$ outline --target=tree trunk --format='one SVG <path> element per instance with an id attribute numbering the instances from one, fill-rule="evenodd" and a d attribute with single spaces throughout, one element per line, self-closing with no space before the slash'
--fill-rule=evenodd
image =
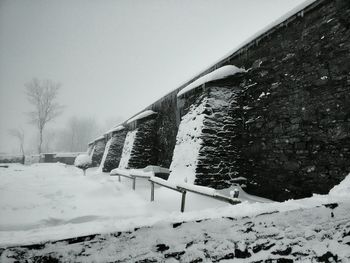
<path id="1" fill-rule="evenodd" d="M 21 141 L 21 146 L 22 160 L 22 164 L 25 164 L 25 155 L 23 143 Z"/>
<path id="2" fill-rule="evenodd" d="M 42 144 L 43 130 L 43 128 L 39 128 L 39 142 L 38 149 L 38 153 L 41 154 Z"/>

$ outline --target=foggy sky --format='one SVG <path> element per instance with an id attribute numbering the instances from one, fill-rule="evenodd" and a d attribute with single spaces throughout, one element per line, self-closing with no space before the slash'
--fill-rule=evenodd
<path id="1" fill-rule="evenodd" d="M 58 100 L 66 106 L 64 113 L 49 128 L 62 127 L 70 116 L 93 117 L 102 123 L 109 119 L 127 118 L 144 108 L 207 67 L 250 36 L 301 2 L 302 0 L 132 0 L 94 0 L 30 0 L 0 0 L 0 152 L 17 151 L 17 143 L 6 133 L 9 128 L 23 127 L 26 131 L 26 140 L 33 138 L 35 130 L 30 126 L 24 113 L 30 110 L 24 91 L 24 84 L 33 78 L 48 79 L 63 83 Z"/>

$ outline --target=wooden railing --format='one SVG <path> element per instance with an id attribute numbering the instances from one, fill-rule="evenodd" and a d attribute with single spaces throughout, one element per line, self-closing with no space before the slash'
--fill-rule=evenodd
<path id="1" fill-rule="evenodd" d="M 187 192 L 191 192 L 193 193 L 211 198 L 234 205 L 241 203 L 241 202 L 238 198 L 239 194 L 238 190 L 233 192 L 232 196 L 226 196 L 216 192 L 215 189 L 207 187 L 199 186 L 194 185 L 185 183 L 175 184 L 177 183 L 171 183 L 166 180 L 154 176 L 154 173 L 150 172 L 142 172 L 132 169 L 128 170 L 116 169 L 109 174 L 112 176 L 118 176 L 118 181 L 121 182 L 121 176 L 132 180 L 132 189 L 135 190 L 136 188 L 136 178 L 146 179 L 150 182 L 151 186 L 151 202 L 153 202 L 155 198 L 155 184 L 172 190 L 181 193 L 181 212 L 184 212 L 185 209 L 186 197 Z"/>

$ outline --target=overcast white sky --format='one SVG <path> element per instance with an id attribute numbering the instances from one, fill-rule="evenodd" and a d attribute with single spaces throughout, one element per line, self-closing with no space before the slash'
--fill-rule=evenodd
<path id="1" fill-rule="evenodd" d="M 0 152 L 14 151 L 18 148 L 14 140 L 8 136 L 7 129 L 21 126 L 25 127 L 27 140 L 33 137 L 34 131 L 27 123 L 25 112 L 30 109 L 24 93 L 24 84 L 34 77 L 41 79 L 50 79 L 63 83 L 58 100 L 66 106 L 65 111 L 51 127 L 62 127 L 70 116 L 94 117 L 102 123 L 108 119 L 127 118 L 144 108 L 163 95 L 174 89 L 224 55 L 260 29 L 300 3 L 302 0 L 140 0 L 74 0 L 0 0 Z"/>

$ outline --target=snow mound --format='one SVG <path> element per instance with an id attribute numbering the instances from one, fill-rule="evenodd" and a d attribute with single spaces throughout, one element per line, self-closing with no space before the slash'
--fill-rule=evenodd
<path id="1" fill-rule="evenodd" d="M 136 136 L 138 130 L 136 129 L 137 130 L 130 131 L 127 133 L 124 144 L 122 152 L 121 160 L 120 161 L 118 169 L 119 168 L 127 168 L 130 157 L 131 157 L 131 153 Z"/>
<path id="2" fill-rule="evenodd" d="M 237 67 L 233 65 L 227 65 L 222 67 L 221 67 L 203 76 L 194 81 L 182 89 L 177 95 L 177 97 L 179 97 L 188 92 L 199 86 L 208 82 L 225 78 L 229 76 L 234 75 L 238 73 L 246 72 L 245 70 Z"/>
<path id="3" fill-rule="evenodd" d="M 195 171 L 197 166 L 198 158 L 199 151 L 203 140 L 199 137 L 202 133 L 205 105 L 208 99 L 203 99 L 203 100 L 198 107 L 192 105 L 188 113 L 184 115 L 180 123 L 175 145 L 172 162 L 170 168 L 169 182 L 182 182 L 186 181 L 189 183 L 193 184 L 195 180 Z"/>
<path id="4" fill-rule="evenodd" d="M 112 139 L 111 140 L 110 138 L 106 144 L 102 159 L 99 166 L 98 171 L 99 172 L 103 172 L 104 163 L 105 163 L 107 155 L 109 151 L 110 146 L 112 141 Z"/>
<path id="5" fill-rule="evenodd" d="M 128 124 L 134 121 L 147 117 L 154 114 L 158 114 L 157 113 L 151 110 L 147 110 L 135 116 L 127 121 L 127 125 Z"/>
<path id="6" fill-rule="evenodd" d="M 350 174 L 348 174 L 346 178 L 339 184 L 333 187 L 329 192 L 329 196 L 331 197 L 349 199 L 350 197 Z"/>

